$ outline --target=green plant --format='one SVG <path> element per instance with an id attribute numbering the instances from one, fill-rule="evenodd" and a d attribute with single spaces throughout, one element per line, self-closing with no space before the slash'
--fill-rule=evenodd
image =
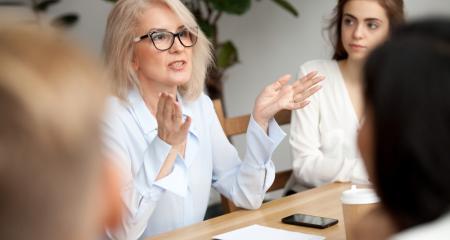
<path id="1" fill-rule="evenodd" d="M 218 39 L 218 22 L 223 14 L 242 15 L 249 11 L 253 0 L 182 0 L 194 15 L 200 27 L 210 40 L 213 46 L 215 64 L 209 69 L 208 75 L 206 81 L 206 85 L 209 96 L 213 99 L 223 99 L 223 81 L 222 81 L 224 73 L 227 69 L 239 62 L 239 56 L 237 47 L 232 40 L 228 40 L 221 42 Z M 290 4 L 287 0 L 270 0 L 274 3 L 297 18 L 298 12 L 295 7 Z"/>

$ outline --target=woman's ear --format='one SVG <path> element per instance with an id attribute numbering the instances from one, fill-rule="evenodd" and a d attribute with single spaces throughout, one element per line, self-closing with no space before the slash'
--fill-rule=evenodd
<path id="1" fill-rule="evenodd" d="M 139 63 L 138 58 L 137 60 L 134 54 L 133 54 L 131 62 L 131 65 L 134 71 L 138 71 L 139 67 Z"/>
<path id="2" fill-rule="evenodd" d="M 104 206 L 103 222 L 105 227 L 108 229 L 114 229 L 119 226 L 122 218 L 123 211 L 123 207 L 120 194 L 120 185 L 121 187 L 120 179 L 119 170 L 118 168 L 111 159 L 106 159 L 103 163 L 103 170 L 104 174 L 103 181 L 103 194 L 102 194 Z"/>

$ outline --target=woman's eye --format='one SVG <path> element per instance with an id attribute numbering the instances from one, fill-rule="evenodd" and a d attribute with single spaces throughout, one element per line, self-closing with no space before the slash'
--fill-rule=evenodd
<path id="1" fill-rule="evenodd" d="M 347 18 L 342 21 L 344 21 L 344 25 L 349 26 L 353 25 L 354 23 L 355 22 L 351 19 Z"/>
<path id="2" fill-rule="evenodd" d="M 367 27 L 372 30 L 374 30 L 378 28 L 380 26 L 378 24 L 373 22 L 369 22 L 368 24 L 367 22 Z"/>
<path id="3" fill-rule="evenodd" d="M 180 37 L 184 38 L 188 38 L 190 35 L 190 31 L 186 29 L 186 30 L 181 31 L 179 34 Z"/>
<path id="4" fill-rule="evenodd" d="M 152 34 L 152 39 L 155 41 L 163 41 L 167 39 L 167 34 L 162 32 L 160 33 L 156 33 L 158 32 Z"/>

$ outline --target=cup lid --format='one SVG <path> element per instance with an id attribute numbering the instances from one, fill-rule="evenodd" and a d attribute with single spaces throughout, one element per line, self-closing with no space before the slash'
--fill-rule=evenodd
<path id="1" fill-rule="evenodd" d="M 342 192 L 341 199 L 342 203 L 345 204 L 367 204 L 376 203 L 380 201 L 374 190 L 369 188 L 357 188 L 356 185 L 352 185 L 351 189 Z"/>

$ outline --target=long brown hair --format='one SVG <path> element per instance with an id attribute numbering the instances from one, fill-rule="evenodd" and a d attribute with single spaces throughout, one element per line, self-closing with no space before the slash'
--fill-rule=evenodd
<path id="1" fill-rule="evenodd" d="M 342 31 L 341 26 L 343 15 L 344 6 L 351 0 L 339 0 L 335 8 L 334 8 L 332 17 L 327 28 L 332 45 L 333 43 L 334 53 L 332 59 L 337 60 L 348 59 L 348 53 L 346 52 L 342 42 L 341 35 Z M 376 0 L 384 9 L 389 20 L 390 32 L 394 28 L 403 23 L 405 19 L 404 9 L 404 5 L 403 0 Z"/>

